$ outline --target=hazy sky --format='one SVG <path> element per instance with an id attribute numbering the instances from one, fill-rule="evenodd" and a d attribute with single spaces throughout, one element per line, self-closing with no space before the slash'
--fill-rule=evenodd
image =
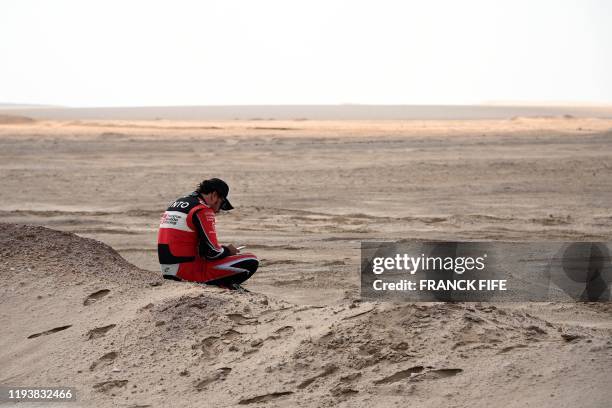
<path id="1" fill-rule="evenodd" d="M 191 105 L 224 104 L 325 104 L 348 103 L 399 104 L 466 104 L 493 101 L 597 102 L 612 103 L 612 1 L 564 0 L 415 1 L 259 0 L 178 1 L 96 0 L 0 0 L 0 102 L 56 104 L 74 106 Z"/>

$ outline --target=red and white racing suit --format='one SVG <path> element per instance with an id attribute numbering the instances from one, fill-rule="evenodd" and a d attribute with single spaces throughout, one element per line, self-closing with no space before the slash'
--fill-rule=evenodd
<path id="1" fill-rule="evenodd" d="M 230 255 L 227 247 L 219 245 L 216 232 L 214 211 L 204 202 L 196 191 L 173 202 L 164 213 L 161 218 L 158 236 L 158 255 L 163 276 L 168 279 L 194 281 L 224 286 L 242 283 L 256 271 L 259 264 L 257 259 L 254 255 L 249 253 Z"/>

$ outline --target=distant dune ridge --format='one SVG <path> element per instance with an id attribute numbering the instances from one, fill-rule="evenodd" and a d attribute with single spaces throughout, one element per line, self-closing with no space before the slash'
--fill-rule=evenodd
<path id="1" fill-rule="evenodd" d="M 33 123 L 36 121 L 35 120 L 29 117 L 25 116 L 16 115 L 0 114 L 0 124 L 26 124 Z"/>
<path id="2" fill-rule="evenodd" d="M 0 383 L 10 385 L 76 386 L 80 406 L 196 406 L 203 403 L 219 406 L 254 405 L 262 401 L 277 406 L 394 406 L 399 403 L 435 408 L 450 401 L 456 406 L 487 407 L 493 405 L 555 407 L 562 403 L 572 406 L 604 407 L 612 396 L 609 381 L 612 353 L 610 329 L 555 322 L 536 316 L 537 309 L 510 305 L 455 304 L 388 304 L 364 302 L 350 296 L 334 306 L 299 306 L 256 293 L 241 294 L 193 284 L 162 281 L 158 275 L 132 266 L 110 247 L 95 240 L 45 228 L 16 224 L 0 224 L 0 304 L 3 335 L 0 339 Z M 569 305 L 571 316 L 579 312 L 584 315 L 610 314 L 610 305 Z"/>
<path id="3" fill-rule="evenodd" d="M 571 106 L 567 105 L 553 106 L 537 105 L 533 106 L 505 105 L 369 105 L 347 104 L 345 105 L 273 105 L 183 106 L 75 108 L 59 107 L 19 107 L 3 108 L 0 104 L 0 113 L 23 115 L 38 119 L 79 120 L 95 119 L 116 120 L 291 120 L 448 120 L 496 119 L 509 119 L 515 117 L 561 117 L 568 115 L 579 117 L 612 118 L 612 105 L 594 106 Z"/>

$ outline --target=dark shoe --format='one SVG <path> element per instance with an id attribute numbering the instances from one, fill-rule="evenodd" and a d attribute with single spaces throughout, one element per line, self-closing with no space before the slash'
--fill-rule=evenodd
<path id="1" fill-rule="evenodd" d="M 234 284 L 230 285 L 230 290 L 235 290 L 239 292 L 240 293 L 249 293 L 250 291 L 239 284 L 235 283 L 237 284 Z"/>

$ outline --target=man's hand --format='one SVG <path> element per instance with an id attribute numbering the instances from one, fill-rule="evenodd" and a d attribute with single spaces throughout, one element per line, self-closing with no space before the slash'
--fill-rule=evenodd
<path id="1" fill-rule="evenodd" d="M 230 255 L 235 255 L 239 253 L 239 250 L 232 244 L 230 244 L 226 246 L 228 248 Z"/>

